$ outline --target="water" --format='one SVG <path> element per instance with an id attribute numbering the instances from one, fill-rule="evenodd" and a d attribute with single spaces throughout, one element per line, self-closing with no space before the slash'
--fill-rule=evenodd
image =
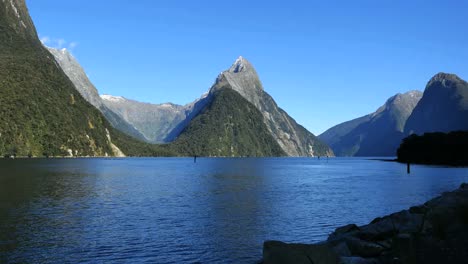
<path id="1" fill-rule="evenodd" d="M 464 181 L 468 182 L 468 170 L 463 168 L 449 168 L 425 166 L 412 166 L 412 175 L 406 175 L 406 165 L 365 159 L 294 159 L 212 159 L 198 158 L 196 165 L 192 159 L 162 158 L 158 159 L 71 159 L 43 160 L 0 160 L 0 263 L 241 263 L 257 263 L 261 258 L 263 240 L 312 243 L 325 239 L 336 227 L 350 223 L 365 224 L 375 218 L 419 204 L 446 191 L 457 188 Z"/>

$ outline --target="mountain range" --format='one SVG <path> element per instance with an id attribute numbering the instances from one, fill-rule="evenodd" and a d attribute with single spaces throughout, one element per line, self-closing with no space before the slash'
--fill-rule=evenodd
<path id="1" fill-rule="evenodd" d="M 440 131 L 468 130 L 468 84 L 454 74 L 439 73 L 429 81 L 424 92 L 413 91 L 393 96 L 374 113 L 334 126 L 318 137 L 309 132 L 285 112 L 264 89 L 256 70 L 247 59 L 240 57 L 229 68 L 218 75 L 210 89 L 193 102 L 183 105 L 168 103 L 158 104 L 144 103 L 114 95 L 100 95 L 76 59 L 65 49 L 59 50 L 42 46 L 24 0 L 5 0 L 0 3 L 0 104 L 3 109 L 0 113 L 0 153 L 9 155 L 50 156 L 216 156 L 331 156 L 335 153 L 340 156 L 393 156 L 402 139 L 410 134 Z"/>
<path id="2" fill-rule="evenodd" d="M 83 69 L 67 49 L 58 50 L 44 47 L 39 40 L 24 0 L 1 1 L 0 29 L 3 33 L 0 42 L 1 69 L 0 104 L 7 109 L 0 114 L 0 151 L 6 154 L 40 156 L 90 156 L 193 155 L 216 156 L 298 156 L 333 155 L 331 149 L 284 112 L 264 90 L 255 70 L 247 60 L 241 57 L 228 70 L 221 73 L 209 91 L 193 102 L 183 106 L 172 104 L 149 104 L 109 95 L 100 96 Z"/>
<path id="3" fill-rule="evenodd" d="M 375 112 L 371 114 L 337 125 L 322 133 L 319 138 L 331 146 L 337 156 L 395 156 L 402 139 L 412 134 L 422 134 L 432 132 L 447 132 L 461 130 L 468 130 L 468 84 L 455 74 L 439 73 L 429 80 L 423 93 L 414 90 L 404 94 L 398 94 L 388 99 L 386 103 Z"/>
<path id="4" fill-rule="evenodd" d="M 158 104 L 144 103 L 118 96 L 108 95 L 98 96 L 97 90 L 92 84 L 75 58 L 65 49 L 60 50 L 49 48 L 52 54 L 83 96 L 87 100 L 96 107 L 109 119 L 109 115 L 120 122 L 111 122 L 116 128 L 145 141 L 151 143 L 174 143 L 178 151 L 194 153 L 194 149 L 190 145 L 211 144 L 199 149 L 197 155 L 222 156 L 252 155 L 256 156 L 269 154 L 295 156 L 312 156 L 317 155 L 332 156 L 333 152 L 324 144 L 304 128 L 296 123 L 289 115 L 277 106 L 273 99 L 264 91 L 259 78 L 252 64 L 242 57 L 238 58 L 230 68 L 219 75 L 211 88 L 197 100 L 185 105 L 179 105 L 170 103 Z M 218 101 L 216 97 L 221 95 L 231 97 L 241 96 L 246 102 L 238 105 L 237 109 L 233 109 L 231 103 L 240 102 L 239 98 L 225 103 L 223 108 L 231 108 L 233 112 L 239 112 L 238 108 L 248 103 L 253 105 L 260 114 L 257 118 L 263 124 L 275 143 L 281 151 L 277 151 L 276 146 L 271 148 L 276 151 L 245 151 L 248 146 L 241 147 L 244 151 L 239 152 L 234 146 L 232 152 L 226 150 L 239 143 L 237 137 L 231 138 L 228 146 L 224 145 L 228 141 L 210 140 L 211 135 L 220 125 L 218 121 L 227 122 L 225 115 L 221 120 L 209 119 L 214 123 L 205 123 L 205 133 L 193 130 L 192 120 L 197 118 L 194 123 L 204 119 L 197 116 L 209 112 L 209 116 L 215 116 L 220 113 L 213 113 L 213 107 Z M 237 95 L 223 91 L 218 93 L 217 90 L 232 89 Z M 245 138 L 247 134 L 251 137 L 255 137 L 255 133 L 246 133 Z M 239 123 L 243 121 L 237 114 L 236 118 Z M 187 135 L 191 133 L 199 133 L 199 136 Z M 185 143 L 186 147 L 181 147 L 182 138 Z M 137 130 L 137 132 L 129 130 L 129 126 Z M 205 143 L 198 138 L 203 136 Z M 216 139 L 224 137 L 217 134 Z M 249 127 L 242 126 L 243 131 Z M 246 111 L 253 114 L 253 110 Z M 245 120 L 250 117 L 244 115 Z M 192 141 L 186 141 L 188 137 Z M 207 152 L 202 150 L 211 149 Z M 210 106 L 210 110 L 205 109 Z"/>

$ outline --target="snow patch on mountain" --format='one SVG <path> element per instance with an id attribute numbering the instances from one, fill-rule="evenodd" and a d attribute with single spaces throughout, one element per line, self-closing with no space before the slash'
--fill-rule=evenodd
<path id="1" fill-rule="evenodd" d="M 125 98 L 124 98 L 120 96 L 115 96 L 104 94 L 99 96 L 104 100 L 110 101 L 113 102 L 120 102 L 125 101 Z"/>

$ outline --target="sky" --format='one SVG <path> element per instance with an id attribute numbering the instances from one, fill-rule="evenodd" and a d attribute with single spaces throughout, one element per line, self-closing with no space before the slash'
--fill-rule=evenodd
<path id="1" fill-rule="evenodd" d="M 249 60 L 257 70 L 266 92 L 273 96 L 277 103 L 301 124 L 316 135 L 335 125 L 373 112 L 391 96 L 411 90 L 423 90 L 430 78 L 438 72 L 454 73 L 468 80 L 468 1 L 423 1 L 419 0 L 409 1 L 394 0 L 316 1 L 309 0 L 269 1 L 238 0 L 234 1 L 138 0 L 27 0 L 28 7 L 40 37 L 48 46 L 70 49 L 101 94 L 110 94 L 145 102 L 186 104 L 198 98 L 211 87 L 220 72 L 229 68 L 238 56 L 242 56 Z"/>

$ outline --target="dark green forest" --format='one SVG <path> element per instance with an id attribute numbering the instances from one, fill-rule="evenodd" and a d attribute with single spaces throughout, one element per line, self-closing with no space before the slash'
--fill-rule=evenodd
<path id="1" fill-rule="evenodd" d="M 264 156 L 285 156 L 284 152 L 269 132 L 263 121 L 263 117 L 259 110 L 252 104 L 245 99 L 238 93 L 228 87 L 224 87 L 213 94 L 212 101 L 190 123 L 176 140 L 170 144 L 170 149 L 187 156 L 247 156 L 251 157 Z"/>
<path id="2" fill-rule="evenodd" d="M 407 163 L 430 164 L 461 166 L 468 166 L 468 131 L 454 131 L 456 132 L 444 133 L 426 133 L 421 136 L 414 134 L 404 139 L 397 152 L 398 161 Z"/>

